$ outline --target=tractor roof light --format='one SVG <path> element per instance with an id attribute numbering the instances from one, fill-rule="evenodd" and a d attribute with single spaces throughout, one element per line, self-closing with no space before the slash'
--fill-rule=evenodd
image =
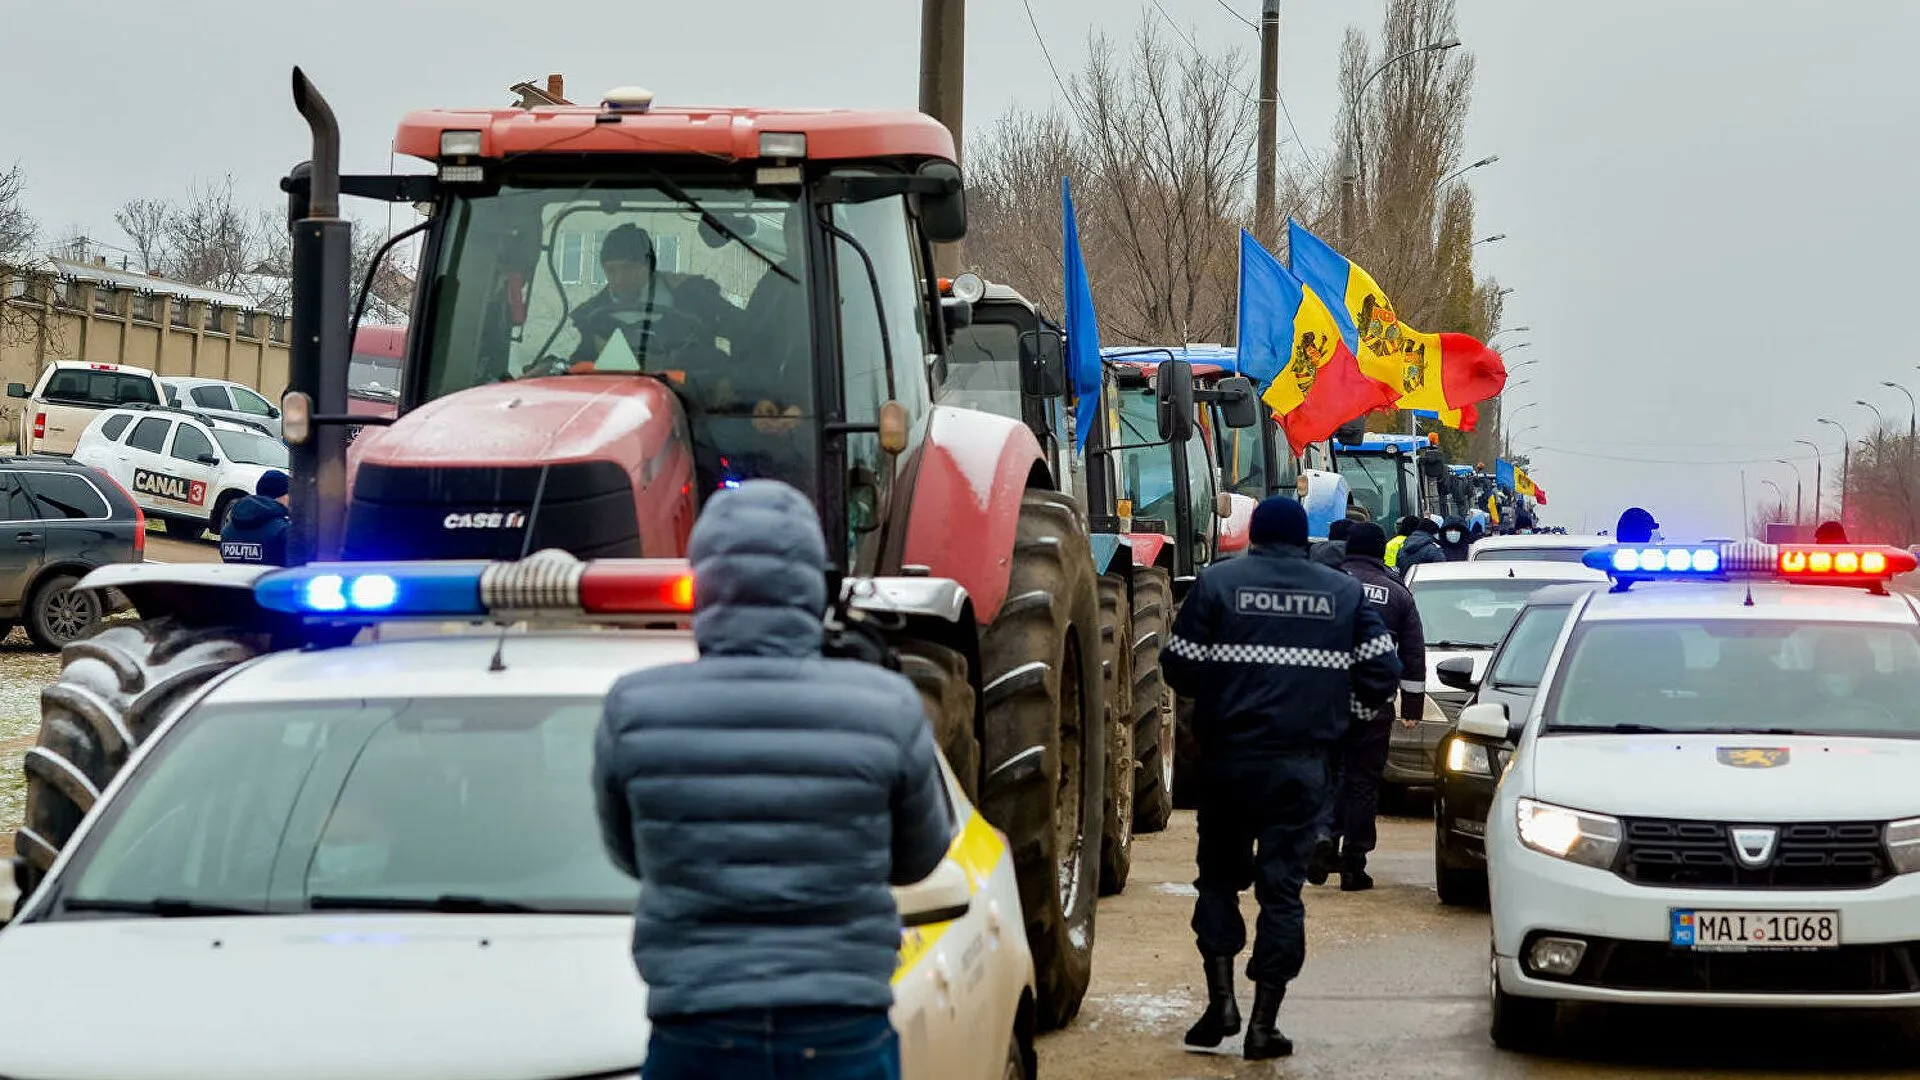
<path id="1" fill-rule="evenodd" d="M 804 159 L 807 155 L 807 137 L 805 133 L 791 132 L 761 132 L 759 139 L 759 153 L 762 158 L 783 159 Z"/>
<path id="2" fill-rule="evenodd" d="M 545 620 L 590 622 L 635 617 L 685 619 L 693 612 L 693 577 L 685 559 L 604 559 L 584 562 L 563 551 L 549 550 L 512 563 L 462 560 L 380 563 L 319 563 L 270 572 L 255 583 L 255 599 L 264 609 L 314 618 L 365 622 L 404 619 L 512 621 Z"/>
<path id="3" fill-rule="evenodd" d="M 445 130 L 441 132 L 439 147 L 441 157 L 476 157 L 481 155 L 483 143 L 482 132 L 478 130 Z"/>

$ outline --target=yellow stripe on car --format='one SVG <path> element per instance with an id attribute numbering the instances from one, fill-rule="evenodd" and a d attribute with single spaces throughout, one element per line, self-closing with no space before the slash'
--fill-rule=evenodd
<path id="1" fill-rule="evenodd" d="M 966 872 L 970 883 L 970 894 L 976 894 L 985 887 L 1007 850 L 1003 836 L 975 809 L 950 847 L 948 856 Z M 949 921 L 902 929 L 902 942 L 893 981 L 897 984 L 951 927 L 954 921 Z"/>

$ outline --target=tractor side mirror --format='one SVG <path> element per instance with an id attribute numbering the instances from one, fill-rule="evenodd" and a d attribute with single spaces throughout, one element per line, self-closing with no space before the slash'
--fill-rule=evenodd
<path id="1" fill-rule="evenodd" d="M 1220 379 L 1216 386 L 1223 422 L 1229 429 L 1249 429 L 1258 427 L 1260 422 L 1260 403 L 1250 379 L 1244 376 L 1234 376 Z"/>
<path id="2" fill-rule="evenodd" d="M 938 193 L 922 192 L 913 196 L 917 216 L 928 239 L 936 243 L 952 243 L 963 239 L 967 230 L 967 211 L 961 170 L 951 162 L 930 161 L 919 166 L 918 175 L 922 179 L 938 181 L 944 189 Z"/>
<path id="3" fill-rule="evenodd" d="M 1067 386 L 1064 356 L 1064 341 L 1058 332 L 1046 329 L 1022 333 L 1020 340 L 1020 373 L 1022 394 L 1038 398 L 1056 398 L 1065 394 Z"/>
<path id="4" fill-rule="evenodd" d="M 1157 372 L 1157 417 L 1159 438 L 1169 442 L 1183 442 L 1191 437 L 1194 427 L 1194 396 L 1192 367 L 1187 361 L 1175 358 L 1160 363 Z"/>
<path id="5" fill-rule="evenodd" d="M 7 384 L 7 396 L 11 398 L 25 399 L 29 396 L 27 387 L 24 383 L 18 382 L 11 382 Z"/>

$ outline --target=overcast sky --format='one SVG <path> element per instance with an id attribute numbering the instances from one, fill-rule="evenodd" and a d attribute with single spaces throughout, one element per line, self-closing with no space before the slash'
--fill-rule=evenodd
<path id="1" fill-rule="evenodd" d="M 1460 0 L 1461 36 L 1479 64 L 1467 154 L 1502 158 L 1476 174 L 1482 232 L 1510 238 L 1478 249 L 1484 267 L 1512 288 L 1507 323 L 1532 327 L 1497 344 L 1529 340 L 1509 403 L 1537 402 L 1516 422 L 1550 498 L 1547 521 L 1599 529 L 1634 501 L 1651 508 L 1669 537 L 1739 534 L 1741 462 L 1752 502 L 1771 495 L 1763 477 L 1794 493 L 1793 472 L 1772 459 L 1801 456 L 1811 498 L 1811 455 L 1794 438 L 1820 441 L 1837 473 L 1839 436 L 1814 418 L 1830 415 L 1860 437 L 1872 423 L 1863 396 L 1904 427 L 1908 401 L 1881 381 L 1920 385 L 1920 340 L 1899 329 L 1920 244 L 1920 151 L 1912 134 L 1920 103 L 1910 44 L 1920 37 L 1920 5 L 1899 0 L 1612 0 L 1606 3 Z M 408 107 L 506 103 L 506 85 L 563 71 L 575 101 L 615 85 L 641 83 L 669 102 L 912 107 L 916 94 L 918 5 L 910 0 L 703 0 L 580 0 L 557 6 L 490 0 L 380 0 L 37 3 L 0 0 L 0 57 L 9 104 L 0 116 L 0 163 L 17 158 L 27 171 L 30 206 L 50 235 L 76 227 L 121 244 L 111 211 L 133 196 L 178 194 L 196 179 L 231 175 L 262 203 L 279 198 L 273 182 L 305 149 L 287 89 L 289 65 L 302 63 L 333 102 L 347 134 L 347 169 L 385 170 L 394 123 Z M 1345 25 L 1379 21 L 1373 0 L 1283 0 L 1282 92 L 1309 153 L 1323 152 L 1332 121 L 1337 48 Z M 1040 107 L 1058 93 L 1020 0 L 970 0 L 968 127 L 982 126 L 1015 102 Z M 1161 19 L 1150 0 L 1033 0 L 1040 33 L 1063 72 L 1076 67 L 1094 28 L 1124 37 L 1144 14 Z M 1258 45 L 1232 11 L 1257 19 L 1259 0 L 1158 0 L 1179 27 L 1207 48 Z"/>

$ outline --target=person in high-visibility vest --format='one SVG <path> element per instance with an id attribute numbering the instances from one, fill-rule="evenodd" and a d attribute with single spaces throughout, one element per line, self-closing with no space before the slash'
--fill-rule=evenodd
<path id="1" fill-rule="evenodd" d="M 1388 540 L 1384 556 L 1384 562 L 1388 567 L 1397 569 L 1398 552 L 1417 526 L 1419 519 L 1410 515 L 1401 517 L 1396 526 L 1396 535 Z"/>

